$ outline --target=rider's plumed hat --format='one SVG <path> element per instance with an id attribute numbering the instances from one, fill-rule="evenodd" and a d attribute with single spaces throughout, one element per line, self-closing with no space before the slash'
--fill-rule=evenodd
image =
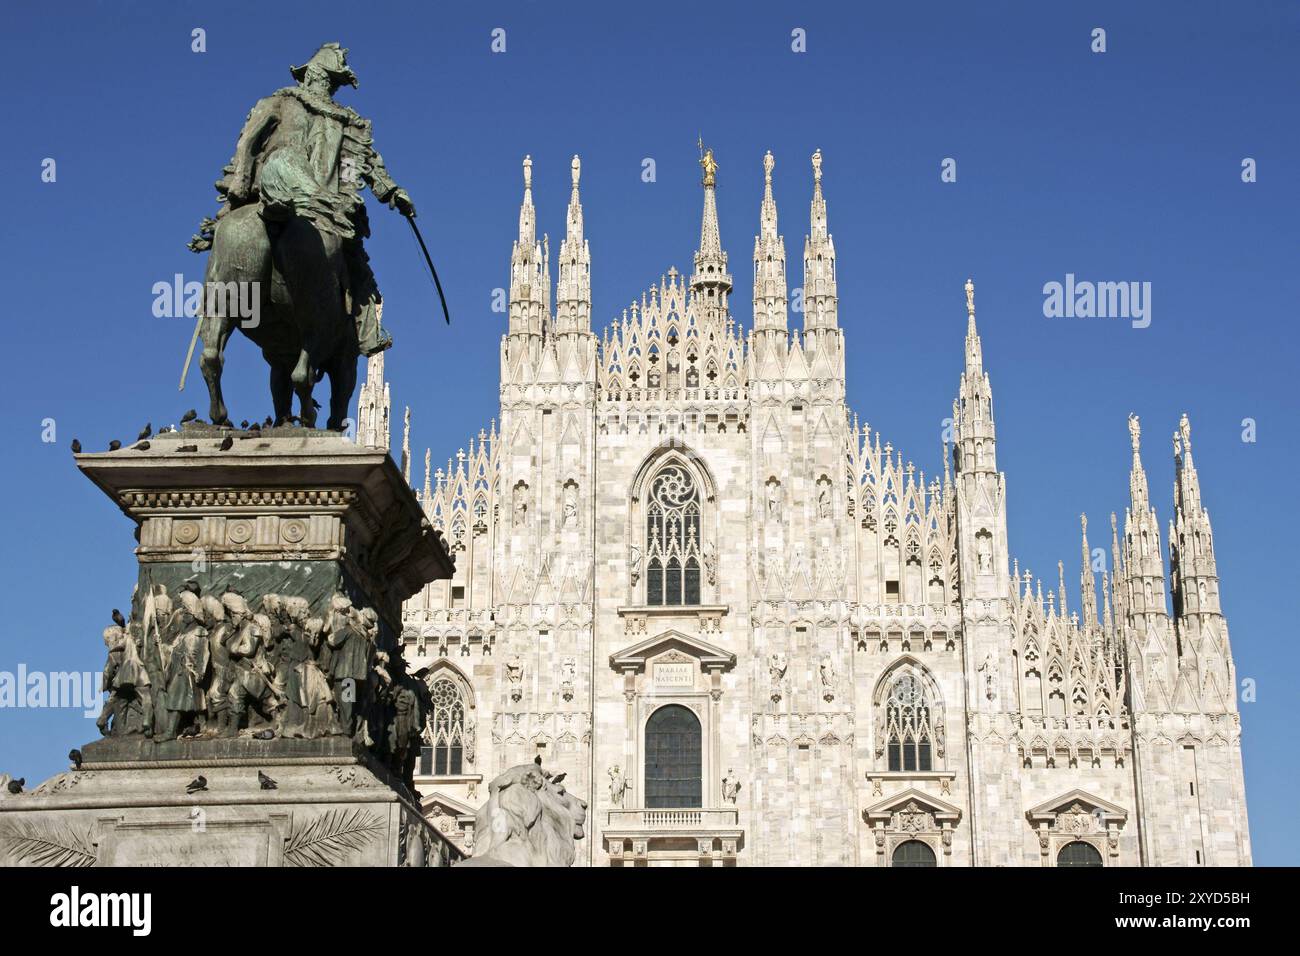
<path id="1" fill-rule="evenodd" d="M 358 79 L 346 61 L 348 50 L 335 42 L 323 44 L 305 65 L 291 67 L 291 73 L 295 80 L 301 82 L 305 76 L 309 67 L 316 66 L 322 69 L 337 86 L 348 85 L 358 87 Z"/>

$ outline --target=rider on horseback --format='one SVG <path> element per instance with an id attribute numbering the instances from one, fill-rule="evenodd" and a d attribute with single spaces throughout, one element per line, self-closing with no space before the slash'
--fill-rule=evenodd
<path id="1" fill-rule="evenodd" d="M 326 43 L 303 65 L 290 69 L 299 86 L 282 88 L 254 105 L 244 125 L 234 155 L 216 186 L 222 206 L 214 219 L 205 219 L 188 247 L 197 253 L 211 248 L 217 223 L 234 209 L 260 203 L 258 213 L 273 235 L 276 225 L 296 216 L 307 219 L 321 232 L 339 237 L 347 269 L 344 306 L 356 320 L 359 351 L 368 356 L 390 347 L 393 340 L 381 326 L 378 303 L 382 300 L 362 242 L 370 233 L 361 187 L 368 185 L 375 197 L 410 218 L 416 214 L 408 193 L 395 185 L 373 145 L 370 121 L 331 98 L 341 85 L 357 86 L 357 77 L 346 62 L 347 50 L 336 43 Z"/>

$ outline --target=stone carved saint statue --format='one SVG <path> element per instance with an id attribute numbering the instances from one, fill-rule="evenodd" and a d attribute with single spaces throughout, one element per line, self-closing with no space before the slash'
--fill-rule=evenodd
<path id="1" fill-rule="evenodd" d="M 781 514 L 781 484 L 775 477 L 768 479 L 767 486 L 767 511 L 769 519 L 780 520 Z"/>
<path id="2" fill-rule="evenodd" d="M 642 570 L 642 552 L 638 546 L 632 545 L 630 549 L 629 558 L 629 572 L 631 585 L 635 586 L 638 582 L 640 578 Z"/>
<path id="3" fill-rule="evenodd" d="M 734 769 L 729 769 L 722 779 L 722 795 L 724 802 L 734 805 L 736 804 L 741 785 L 735 773 Z"/>
<path id="4" fill-rule="evenodd" d="M 612 805 L 616 808 L 623 808 L 627 792 L 630 788 L 629 782 L 619 766 L 615 765 L 608 769 L 610 795 Z"/>
<path id="5" fill-rule="evenodd" d="M 977 560 L 979 573 L 987 574 L 992 572 L 992 552 L 990 538 L 986 535 L 977 535 Z"/>

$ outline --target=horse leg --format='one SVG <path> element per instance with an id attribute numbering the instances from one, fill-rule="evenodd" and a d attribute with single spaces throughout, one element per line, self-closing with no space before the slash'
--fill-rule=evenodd
<path id="1" fill-rule="evenodd" d="M 346 353 L 335 358 L 330 371 L 330 413 L 327 426 L 331 430 L 342 431 L 349 412 L 350 401 L 354 391 L 357 377 L 356 359 L 355 355 Z"/>
<path id="2" fill-rule="evenodd" d="M 228 412 L 224 402 L 221 385 L 221 381 L 224 362 L 224 350 L 233 331 L 234 323 L 230 318 L 216 316 L 210 317 L 205 316 L 202 322 L 203 349 L 200 359 L 200 367 L 210 395 L 210 420 L 215 425 L 229 425 Z"/>
<path id="3" fill-rule="evenodd" d="M 293 383 L 291 377 L 291 370 L 288 365 L 280 361 L 270 361 L 270 389 L 272 395 L 275 425 L 280 425 L 286 422 L 291 415 L 292 407 Z"/>
<path id="4" fill-rule="evenodd" d="M 298 395 L 300 406 L 300 420 L 305 427 L 314 427 L 317 415 L 312 396 L 315 375 L 307 352 L 305 348 L 301 353 L 291 375 L 294 390 Z"/>

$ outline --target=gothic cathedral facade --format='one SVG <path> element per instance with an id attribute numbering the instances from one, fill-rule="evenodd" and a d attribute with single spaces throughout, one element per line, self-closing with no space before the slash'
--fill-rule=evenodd
<path id="1" fill-rule="evenodd" d="M 744 333 L 730 313 L 731 277 L 718 230 L 713 154 L 705 153 L 701 237 L 689 278 L 671 269 L 601 335 L 592 331 L 590 253 L 584 233 L 577 157 L 552 306 L 549 245 L 538 241 L 529 158 L 510 272 L 508 327 L 500 348 L 500 418 L 432 476 L 427 452 L 421 503 L 456 555 L 455 578 L 430 584 L 404 607 L 404 642 L 412 668 L 427 667 L 434 704 L 416 780 L 430 819 L 471 853 L 475 812 L 497 772 L 538 757 L 590 805 L 580 862 L 595 865 L 1125 866 L 1250 864 L 1235 678 L 1208 514 L 1202 504 L 1186 416 L 1175 435 L 1176 499 L 1165 546 L 1141 461 L 1139 421 L 1130 417 L 1131 499 L 1120 523 L 1111 514 L 1108 569 L 1096 575 L 1084 518 L 1080 608 L 1068 609 L 1064 571 L 1049 592 L 1011 561 L 991 389 L 967 282 L 964 358 L 942 473 L 927 478 L 851 413 L 845 401 L 846 341 L 838 319 L 835 248 L 828 227 L 820 152 L 813 155 L 813 193 L 800 290 L 790 288 L 768 157 L 754 261 L 753 328 Z M 358 441 L 388 447 L 389 397 L 379 354 L 360 396 Z M 409 436 L 401 452 L 409 480 Z"/>

